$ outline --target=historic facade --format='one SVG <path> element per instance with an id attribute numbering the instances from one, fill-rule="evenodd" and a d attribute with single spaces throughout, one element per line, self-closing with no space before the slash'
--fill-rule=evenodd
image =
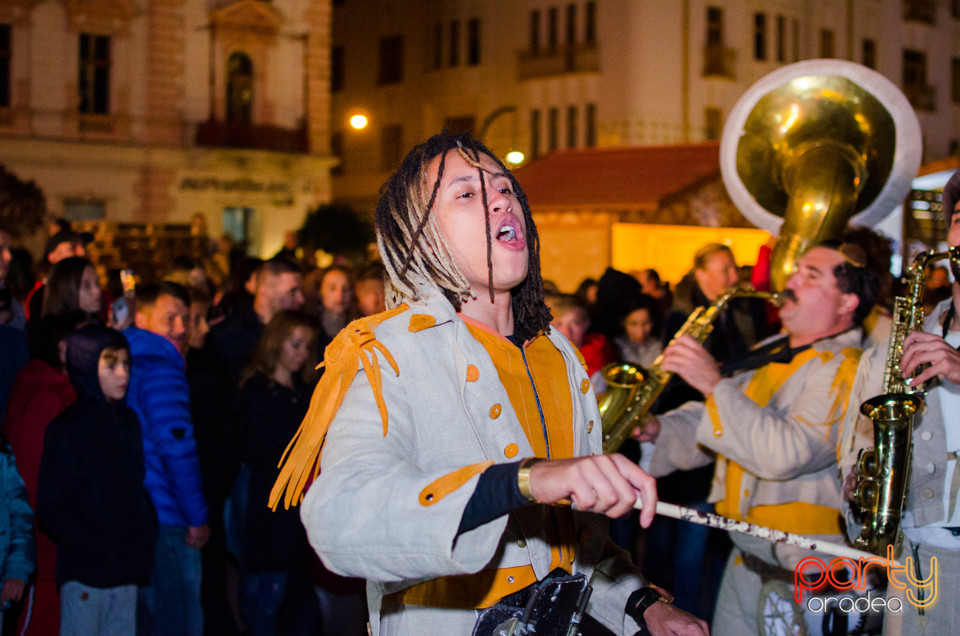
<path id="1" fill-rule="evenodd" d="M 857 62 L 877 70 L 902 89 L 917 112 L 924 133 L 925 163 L 955 154 L 960 144 L 960 0 L 617 0 L 482 2 L 475 0 L 344 0 L 333 7 L 332 102 L 333 149 L 344 161 L 333 181 L 336 199 L 369 202 L 401 151 L 443 127 L 470 130 L 504 158 L 509 151 L 523 151 L 527 160 L 558 150 L 599 146 L 637 146 L 697 143 L 719 138 L 727 115 L 741 95 L 760 78 L 785 64 L 815 58 L 834 58 Z M 366 115 L 369 124 L 359 131 L 350 127 L 351 116 Z"/>
<path id="2" fill-rule="evenodd" d="M 509 2 L 482 2 L 478 0 L 345 0 L 334 3 L 332 67 L 332 150 L 343 161 L 333 177 L 334 198 L 367 210 L 373 206 L 378 188 L 407 148 L 443 128 L 470 130 L 504 160 L 512 150 L 524 153 L 523 165 L 546 155 L 590 148 L 696 145 L 720 138 L 726 120 L 738 99 L 760 78 L 787 64 L 817 58 L 837 58 L 874 68 L 901 89 L 917 113 L 923 133 L 924 164 L 956 154 L 960 138 L 960 1 L 924 0 L 520 0 Z M 566 209 L 573 217 L 561 221 L 555 206 L 544 207 L 531 196 L 534 214 L 550 213 L 540 221 L 561 229 L 582 223 L 574 217 L 603 207 L 586 203 Z M 586 264 L 587 273 L 596 274 L 612 260 L 599 257 Z M 356 130 L 348 123 L 353 115 L 364 115 L 368 125 Z M 615 237 L 596 236 L 590 245 L 616 244 Z M 687 192 L 704 175 L 690 170 Z M 666 207 L 644 222 L 662 224 Z M 599 184 L 605 176 L 598 171 L 591 176 Z"/>
<path id="3" fill-rule="evenodd" d="M 187 227 L 201 215 L 211 236 L 226 232 L 247 243 L 250 254 L 270 255 L 280 247 L 284 231 L 299 227 L 308 210 L 331 199 L 329 139 L 330 0 L 3 0 L 0 4 L 0 162 L 22 179 L 35 181 L 44 191 L 51 214 L 77 221 L 98 221 L 112 229 L 130 223 Z"/>

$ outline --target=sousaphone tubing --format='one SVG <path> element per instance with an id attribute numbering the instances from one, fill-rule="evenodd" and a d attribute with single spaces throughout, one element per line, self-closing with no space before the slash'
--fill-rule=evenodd
<path id="1" fill-rule="evenodd" d="M 873 226 L 902 204 L 919 169 L 923 142 L 917 117 L 905 96 L 894 84 L 875 71 L 855 63 L 833 59 L 806 61 L 785 66 L 761 78 L 740 98 L 727 119 L 721 141 L 720 160 L 723 181 L 733 202 L 753 224 L 779 237 L 771 259 L 771 285 L 775 291 L 782 290 L 800 255 L 819 241 L 839 237 L 847 225 Z"/>

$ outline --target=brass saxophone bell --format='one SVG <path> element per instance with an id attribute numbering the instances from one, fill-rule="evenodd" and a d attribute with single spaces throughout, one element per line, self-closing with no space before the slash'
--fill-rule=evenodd
<path id="1" fill-rule="evenodd" d="M 601 370 L 601 375 L 607 386 L 607 390 L 599 397 L 599 410 L 604 421 L 612 421 L 618 419 L 632 399 L 637 389 L 646 380 L 647 372 L 640 366 L 624 362 L 615 362 L 605 365 Z"/>

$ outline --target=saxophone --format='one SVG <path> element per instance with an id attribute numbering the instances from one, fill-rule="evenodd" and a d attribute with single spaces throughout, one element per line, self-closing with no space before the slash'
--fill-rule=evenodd
<path id="1" fill-rule="evenodd" d="M 616 362 L 607 365 L 600 371 L 609 388 L 600 401 L 601 420 L 603 429 L 603 450 L 604 454 L 616 452 L 631 435 L 633 430 L 642 425 L 653 403 L 663 390 L 673 374 L 662 369 L 662 353 L 647 370 L 629 363 Z M 713 330 L 713 323 L 733 298 L 744 297 L 763 298 L 778 306 L 784 302 L 784 292 L 773 293 L 754 290 L 748 286 L 734 286 L 723 293 L 712 305 L 696 307 L 670 342 L 684 335 L 693 337 L 701 345 Z"/>
<path id="2" fill-rule="evenodd" d="M 863 521 L 861 534 L 853 543 L 857 547 L 884 557 L 888 546 L 898 547 L 901 537 L 899 528 L 909 475 L 914 417 L 923 408 L 926 387 L 910 385 L 903 376 L 900 366 L 904 340 L 911 331 L 922 330 L 924 317 L 922 303 L 926 268 L 929 263 L 946 257 L 960 264 L 960 247 L 953 247 L 943 253 L 932 250 L 918 254 L 905 275 L 909 284 L 906 296 L 895 297 L 892 316 L 892 324 L 881 394 L 866 401 L 860 407 L 861 412 L 873 421 L 874 447 L 861 450 L 856 466 L 857 480 L 853 503 Z"/>

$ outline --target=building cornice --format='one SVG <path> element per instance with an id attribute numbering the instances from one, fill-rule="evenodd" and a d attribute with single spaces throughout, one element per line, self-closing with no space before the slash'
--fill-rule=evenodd
<path id="1" fill-rule="evenodd" d="M 257 0 L 238 0 L 230 4 L 210 12 L 210 22 L 219 32 L 237 32 L 274 38 L 280 30 L 282 23 L 282 16 L 270 6 Z"/>
<path id="2" fill-rule="evenodd" d="M 125 33 L 131 20 L 136 16 L 137 12 L 130 0 L 65 0 L 64 5 L 67 15 L 69 28 L 76 32 L 98 33 L 105 35 L 120 35 Z"/>

